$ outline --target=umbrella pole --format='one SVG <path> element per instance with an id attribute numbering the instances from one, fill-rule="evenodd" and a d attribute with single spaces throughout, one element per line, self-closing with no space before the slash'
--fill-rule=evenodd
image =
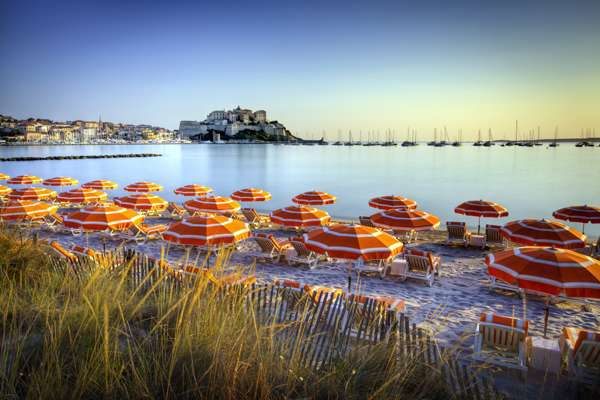
<path id="1" fill-rule="evenodd" d="M 550 299 L 548 297 L 545 303 L 544 316 L 544 332 L 543 337 L 546 338 L 547 338 L 547 330 L 549 314 L 549 303 Z"/>
<path id="2" fill-rule="evenodd" d="M 522 292 L 523 308 L 523 320 L 526 321 L 527 319 L 526 314 L 527 316 L 527 305 L 526 292 L 524 291 Z"/>
<path id="3" fill-rule="evenodd" d="M 477 233 L 479 236 L 480 232 L 480 228 L 481 216 L 479 216 L 478 219 L 478 231 Z"/>

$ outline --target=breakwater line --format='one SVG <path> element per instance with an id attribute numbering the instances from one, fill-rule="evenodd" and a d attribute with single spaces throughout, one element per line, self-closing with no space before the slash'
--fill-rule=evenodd
<path id="1" fill-rule="evenodd" d="M 8 157 L 0 158 L 0 162 L 21 161 L 35 161 L 58 160 L 67 160 L 90 159 L 117 158 L 136 158 L 157 157 L 161 157 L 163 154 L 155 153 L 134 153 L 130 154 L 113 154 L 91 155 L 75 155 L 57 156 L 35 157 Z"/>

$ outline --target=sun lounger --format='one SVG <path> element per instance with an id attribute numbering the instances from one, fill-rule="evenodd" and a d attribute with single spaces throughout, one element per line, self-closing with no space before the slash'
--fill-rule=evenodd
<path id="1" fill-rule="evenodd" d="M 447 228 L 447 234 L 446 245 L 457 244 L 461 245 L 466 246 L 468 237 L 471 233 L 467 231 L 465 222 L 448 221 L 446 224 Z"/>
<path id="2" fill-rule="evenodd" d="M 501 233 L 501 226 L 497 225 L 491 225 L 487 224 L 485 231 L 485 245 L 489 247 L 490 246 L 494 246 L 505 247 L 505 240 Z"/>
<path id="3" fill-rule="evenodd" d="M 434 256 L 431 252 L 426 252 L 416 249 L 410 249 L 405 255 L 407 264 L 407 268 L 402 277 L 416 279 L 425 281 L 430 286 L 432 286 L 435 275 L 440 275 L 441 263 L 441 258 L 438 256 Z"/>
<path id="4" fill-rule="evenodd" d="M 353 270 L 360 274 L 377 274 L 381 276 L 384 272 L 389 266 L 392 260 L 391 257 L 387 259 L 364 262 L 361 260 L 353 264 Z"/>
<path id="5" fill-rule="evenodd" d="M 302 264 L 308 266 L 311 270 L 317 267 L 319 262 L 327 260 L 327 256 L 318 254 L 308 249 L 303 241 L 291 239 L 289 242 L 295 251 L 296 255 L 286 257 L 288 264 Z"/>
<path id="6" fill-rule="evenodd" d="M 72 233 L 72 230 L 68 229 L 63 225 L 64 221 L 63 217 L 57 213 L 50 213 L 45 219 L 45 227 L 52 232 L 57 233 Z"/>
<path id="7" fill-rule="evenodd" d="M 529 322 L 515 318 L 487 313 L 482 313 L 475 331 L 474 350 L 473 359 L 491 364 L 523 370 L 527 370 L 527 366 L 526 362 L 528 353 L 530 339 L 528 336 L 528 328 Z"/>
<path id="8" fill-rule="evenodd" d="M 50 242 L 50 246 L 55 252 L 55 253 L 69 261 L 75 261 L 77 260 L 77 256 L 70 251 L 65 248 L 59 243 L 55 241 Z"/>
<path id="9" fill-rule="evenodd" d="M 598 383 L 600 380 L 600 332 L 596 332 L 570 327 L 565 327 L 560 338 L 560 345 L 569 375 L 576 380 L 588 383 Z"/>
<path id="10" fill-rule="evenodd" d="M 251 227 L 255 229 L 268 227 L 272 225 L 270 219 L 267 215 L 260 215 L 255 209 L 251 208 L 242 208 L 241 211 L 247 222 Z"/>
<path id="11" fill-rule="evenodd" d="M 91 248 L 85 247 L 75 244 L 73 244 L 69 249 L 70 252 L 77 256 L 86 258 L 88 257 L 92 259 L 96 259 L 99 257 L 100 253 Z"/>
<path id="12" fill-rule="evenodd" d="M 272 235 L 257 234 L 251 238 L 259 247 L 261 251 L 251 254 L 258 259 L 262 259 L 275 262 L 279 262 L 281 258 L 285 255 L 285 249 L 292 245 L 280 242 Z"/>
<path id="13" fill-rule="evenodd" d="M 376 227 L 375 226 L 372 222 L 369 216 L 359 216 L 359 223 L 364 226 L 372 227 Z"/>
<path id="14" fill-rule="evenodd" d="M 183 217 L 187 212 L 184 208 L 177 204 L 173 202 L 169 202 L 167 207 L 163 215 L 165 214 L 170 217 L 175 218 L 183 218 Z"/>
<path id="15" fill-rule="evenodd" d="M 129 229 L 122 232 L 119 236 L 121 239 L 134 241 L 138 243 L 143 243 L 149 240 L 162 239 L 162 233 L 168 229 L 168 226 L 164 224 L 149 225 L 144 223 L 140 223 L 138 224 L 132 224 Z"/>

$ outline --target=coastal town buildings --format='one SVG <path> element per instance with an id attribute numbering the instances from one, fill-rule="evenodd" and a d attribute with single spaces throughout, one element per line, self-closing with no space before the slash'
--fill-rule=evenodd
<path id="1" fill-rule="evenodd" d="M 268 121 L 266 110 L 261 110 L 253 111 L 249 109 L 244 109 L 238 106 L 237 108 L 228 111 L 222 110 L 211 111 L 203 121 L 186 120 L 180 121 L 179 131 L 182 137 L 188 138 L 193 136 L 204 135 L 211 133 L 218 133 L 222 136 L 232 137 L 236 136 L 239 132 L 246 131 L 261 133 L 280 139 L 286 138 L 289 133 L 283 124 L 276 121 Z"/>

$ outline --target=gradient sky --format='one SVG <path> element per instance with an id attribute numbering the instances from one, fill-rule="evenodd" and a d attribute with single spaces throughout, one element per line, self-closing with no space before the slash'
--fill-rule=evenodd
<path id="1" fill-rule="evenodd" d="M 579 135 L 582 128 L 600 128 L 600 1 L 473 1 L 250 1 L 205 2 L 147 1 L 2 1 L 0 8 L 0 85 L 0 113 L 22 118 L 32 116 L 56 119 L 93 119 L 150 124 L 176 128 L 181 119 L 203 119 L 209 111 L 238 106 L 267 110 L 271 119 L 277 119 L 297 133 L 316 136 L 325 129 L 331 139 L 337 137 L 337 129 L 347 131 L 395 129 L 403 139 L 408 125 L 418 130 L 420 139 L 430 137 L 433 129 L 447 126 L 452 135 L 461 127 L 467 140 L 479 129 L 493 128 L 497 138 L 513 135 L 515 120 L 519 119 L 522 133 L 541 124 L 542 133 L 552 137 L 555 126 L 559 124 L 561 136 Z"/>

